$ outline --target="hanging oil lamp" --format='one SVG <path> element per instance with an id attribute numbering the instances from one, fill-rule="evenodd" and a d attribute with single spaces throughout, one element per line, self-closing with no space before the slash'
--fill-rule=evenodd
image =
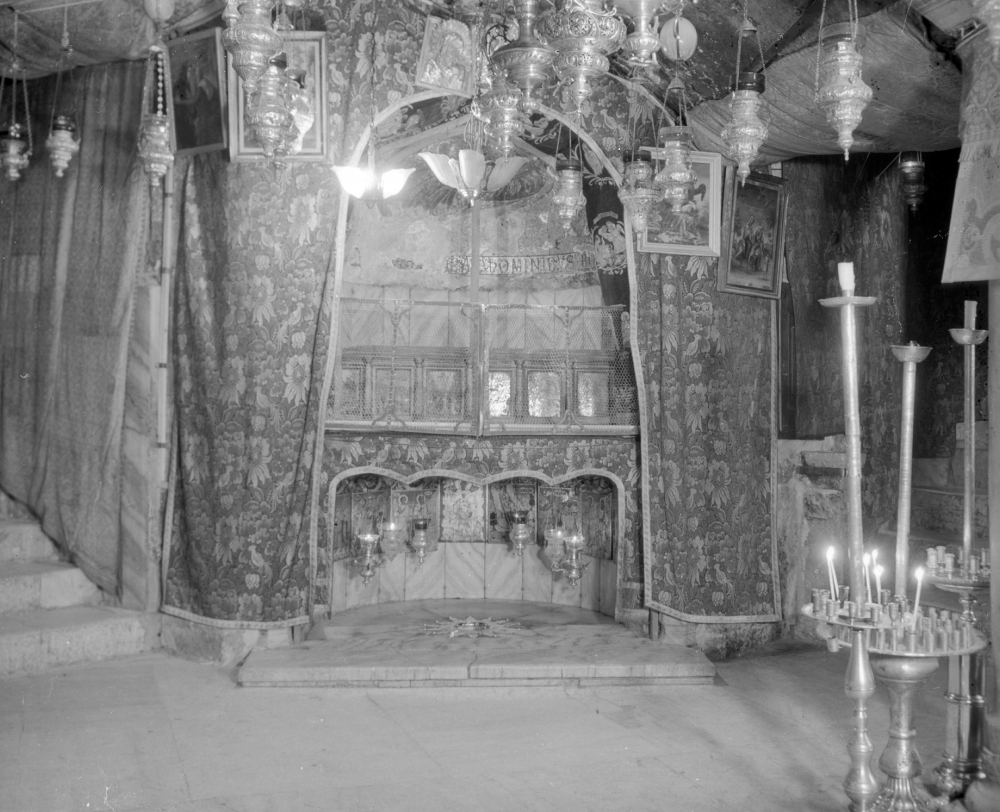
<path id="1" fill-rule="evenodd" d="M 305 86 L 306 76 L 306 71 L 302 69 L 290 68 L 285 71 L 288 84 L 289 106 L 295 127 L 294 138 L 288 148 L 288 155 L 295 155 L 301 152 L 305 135 L 312 127 L 315 121 L 315 113 L 313 109 L 312 98 Z"/>
<path id="2" fill-rule="evenodd" d="M 553 64 L 556 74 L 565 84 L 564 93 L 578 112 L 592 93 L 590 80 L 605 74 L 610 66 L 608 56 L 620 49 L 625 37 L 626 26 L 614 12 L 605 10 L 602 0 L 558 0 L 555 8 L 540 17 L 536 30 L 540 39 L 557 54 Z"/>
<path id="3" fill-rule="evenodd" d="M 520 89 L 501 79 L 494 79 L 492 90 L 481 98 L 481 109 L 484 114 L 486 133 L 496 140 L 497 150 L 503 158 L 510 157 L 514 151 L 513 137 L 524 129 L 518 112 L 522 96 Z"/>
<path id="4" fill-rule="evenodd" d="M 169 74 L 168 57 L 165 46 L 161 42 L 151 46 L 147 65 L 143 96 L 143 110 L 138 139 L 138 150 L 152 187 L 158 187 L 162 178 L 173 164 L 174 158 L 171 146 L 171 101 L 166 78 Z"/>
<path id="5" fill-rule="evenodd" d="M 243 83 L 245 89 L 248 94 L 256 92 L 258 83 L 268 71 L 271 59 L 280 51 L 282 42 L 279 32 L 275 30 L 271 22 L 271 13 L 274 5 L 273 0 L 242 0 L 238 4 L 238 17 L 234 20 L 230 14 L 229 36 L 223 41 L 230 43 L 231 64 Z"/>
<path id="6" fill-rule="evenodd" d="M 731 118 L 721 134 L 730 149 L 730 157 L 738 163 L 737 174 L 742 185 L 750 173 L 750 165 L 756 158 L 760 148 L 767 136 L 769 130 L 759 116 L 762 103 L 761 95 L 765 88 L 765 77 L 763 71 L 763 53 L 756 27 L 749 21 L 744 1 L 744 18 L 738 33 L 735 83 L 731 103 Z M 762 68 L 761 72 L 742 72 L 742 46 L 744 39 L 751 36 L 756 39 Z"/>
<path id="7" fill-rule="evenodd" d="M 648 212 L 660 194 L 653 186 L 653 168 L 650 161 L 626 154 L 622 185 L 618 191 L 618 196 L 632 224 L 633 230 L 637 232 L 645 231 L 648 221 Z"/>
<path id="8" fill-rule="evenodd" d="M 247 122 L 252 136 L 268 159 L 274 159 L 277 151 L 287 140 L 288 133 L 294 124 L 288 105 L 285 71 L 287 67 L 286 55 L 282 53 L 271 58 L 267 70 L 259 82 L 256 92 L 248 96 Z"/>
<path id="9" fill-rule="evenodd" d="M 655 66 L 655 56 L 661 47 L 659 34 L 656 29 L 656 14 L 663 5 L 662 0 L 620 0 L 616 6 L 618 12 L 631 21 L 631 31 L 627 33 L 621 48 L 630 66 L 639 68 Z"/>
<path id="10" fill-rule="evenodd" d="M 518 103 L 519 110 L 526 115 L 536 112 L 540 104 L 537 93 L 552 82 L 554 75 L 552 66 L 556 53 L 540 41 L 535 33 L 535 25 L 538 14 L 538 0 L 516 0 L 514 7 L 518 33 L 517 40 L 499 47 L 490 57 L 490 65 L 494 73 L 504 78 L 518 88 L 521 94 Z"/>
<path id="11" fill-rule="evenodd" d="M 559 217 L 563 224 L 564 228 L 569 229 L 573 221 L 584 206 L 586 201 L 582 188 L 582 167 L 579 158 L 572 156 L 557 158 L 556 166 L 557 180 L 557 186 L 553 199 Z"/>
<path id="12" fill-rule="evenodd" d="M 872 97 L 872 90 L 861 77 L 863 60 L 859 51 L 863 44 L 863 38 L 858 31 L 856 18 L 851 22 L 829 26 L 826 31 L 821 31 L 820 40 L 821 57 L 819 71 L 821 77 L 817 95 L 818 104 L 825 111 L 828 122 L 838 134 L 837 143 L 844 152 L 845 160 L 849 160 L 849 150 L 854 142 L 853 132 L 859 124 L 864 110 Z"/>
<path id="13" fill-rule="evenodd" d="M 64 9 L 64 23 L 61 44 L 61 52 L 50 121 L 50 133 L 45 143 L 56 177 L 63 177 L 71 159 L 80 149 L 79 143 L 72 137 L 77 127 L 70 116 L 57 115 L 56 111 L 59 104 L 61 87 L 66 62 L 74 52 L 70 43 L 67 22 L 66 9 Z"/>
<path id="14" fill-rule="evenodd" d="M 661 130 L 663 137 L 662 147 L 651 151 L 651 155 L 662 160 L 663 165 L 654 178 L 654 186 L 662 192 L 662 198 L 674 210 L 678 210 L 688 199 L 697 176 L 692 167 L 690 157 L 693 135 L 690 127 L 686 125 L 686 96 L 683 83 L 676 77 L 671 81 L 666 92 L 666 96 L 675 91 L 679 97 L 678 125 Z"/>
<path id="15" fill-rule="evenodd" d="M 903 177 L 902 188 L 904 199 L 911 211 L 915 213 L 928 188 L 924 181 L 925 166 L 920 152 L 902 152 L 898 158 L 899 170 Z"/>
<path id="16" fill-rule="evenodd" d="M 17 181 L 21 176 L 21 172 L 28 167 L 33 149 L 30 114 L 28 106 L 27 89 L 23 74 L 23 65 L 17 56 L 18 38 L 18 12 L 14 10 L 13 52 L 14 56 L 11 66 L 10 93 L 10 120 L 6 127 L 0 131 L 0 164 L 10 181 Z M 18 95 L 18 84 L 17 77 L 21 74 L 21 87 L 23 99 L 23 112 L 25 121 L 22 125 L 17 119 Z M 3 102 L 4 76 L 0 74 L 0 106 Z"/>

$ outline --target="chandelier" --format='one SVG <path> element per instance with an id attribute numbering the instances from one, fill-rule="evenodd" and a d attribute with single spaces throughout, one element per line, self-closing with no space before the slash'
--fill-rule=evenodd
<path id="1" fill-rule="evenodd" d="M 22 171 L 28 167 L 33 149 L 30 114 L 28 106 L 27 88 L 23 74 L 24 68 L 17 54 L 18 32 L 18 12 L 14 9 L 13 60 L 11 65 L 9 121 L 4 129 L 0 131 L 0 165 L 4 169 L 9 180 L 14 181 L 19 179 Z M 23 96 L 24 125 L 17 120 L 18 95 L 17 90 L 18 82 L 17 77 L 21 73 L 21 88 Z M 4 76 L 0 73 L 0 107 L 3 101 Z"/>
<path id="2" fill-rule="evenodd" d="M 49 152 L 51 161 L 57 177 L 63 177 L 71 159 L 80 150 L 79 143 L 72 137 L 77 128 L 71 117 L 64 115 L 57 115 L 56 111 L 59 103 L 62 80 L 66 62 L 74 51 L 70 43 L 67 22 L 66 8 L 64 8 L 64 21 L 61 44 L 61 51 L 50 120 L 49 135 L 44 145 Z M 71 98 L 76 95 L 71 92 Z"/>
<path id="3" fill-rule="evenodd" d="M 899 171 L 903 175 L 902 188 L 905 201 L 913 213 L 915 213 L 928 188 L 924 181 L 924 174 L 925 166 L 920 152 L 903 152 L 898 157 Z"/>
<path id="4" fill-rule="evenodd" d="M 748 18 L 746 4 L 744 0 L 744 17 L 738 32 L 735 84 L 731 104 L 731 118 L 721 134 L 730 149 L 730 155 L 738 164 L 737 174 L 742 185 L 750 173 L 750 163 L 754 161 L 768 133 L 767 127 L 759 116 L 765 84 L 763 51 L 756 28 Z M 756 39 L 760 56 L 761 72 L 742 72 L 742 46 L 744 38 L 752 35 Z"/>
<path id="5" fill-rule="evenodd" d="M 514 10 L 518 33 L 517 40 L 499 47 L 490 57 L 490 63 L 494 73 L 512 83 L 520 92 L 518 106 L 521 112 L 527 115 L 537 111 L 539 107 L 538 92 L 554 80 L 553 62 L 557 53 L 540 41 L 535 33 L 535 25 L 538 14 L 538 0 L 516 0 Z"/>
<path id="6" fill-rule="evenodd" d="M 537 27 L 538 37 L 557 53 L 553 66 L 557 75 L 565 84 L 564 94 L 575 102 L 575 108 L 578 112 L 591 93 L 590 80 L 607 72 L 609 65 L 608 55 L 618 50 L 624 41 L 626 30 L 624 22 L 611 11 L 604 11 L 602 0 L 559 0 L 555 8 L 540 17 Z"/>
<path id="7" fill-rule="evenodd" d="M 826 114 L 828 122 L 838 133 L 838 144 L 844 151 L 845 160 L 849 160 L 849 150 L 854 142 L 853 133 L 860 122 L 864 110 L 872 97 L 872 90 L 862 79 L 862 58 L 859 52 L 864 40 L 859 34 L 855 11 L 852 3 L 852 22 L 829 26 L 825 32 L 821 27 L 820 38 L 820 48 L 822 55 L 817 67 L 818 79 L 817 102 Z"/>

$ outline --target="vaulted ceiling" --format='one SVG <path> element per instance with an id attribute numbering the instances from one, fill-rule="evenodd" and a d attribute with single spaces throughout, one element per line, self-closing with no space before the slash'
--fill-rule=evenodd
<path id="1" fill-rule="evenodd" d="M 864 77 L 875 93 L 855 138 L 860 151 L 939 150 L 958 146 L 957 130 L 961 85 L 960 64 L 954 53 L 955 39 L 969 27 L 973 16 L 967 0 L 856 0 L 866 36 Z M 772 161 L 805 154 L 837 153 L 835 137 L 814 104 L 816 52 L 821 14 L 825 24 L 841 21 L 847 16 L 848 0 L 746 0 L 746 12 L 758 30 L 763 54 L 744 54 L 743 69 L 765 67 L 771 133 L 762 151 Z M 71 34 L 75 64 L 96 64 L 124 59 L 141 59 L 155 36 L 154 24 L 145 14 L 141 0 L 10 0 L 0 8 L 0 71 L 8 72 L 13 41 L 14 8 L 19 11 L 18 52 L 28 76 L 40 76 L 57 70 L 64 19 Z M 738 31 L 745 10 L 741 0 L 702 0 L 688 3 L 683 13 L 698 30 L 699 46 L 694 56 L 685 63 L 669 63 L 634 74 L 621 59 L 611 69 L 636 78 L 661 97 L 671 77 L 683 79 L 699 149 L 725 152 L 718 134 L 728 117 L 727 92 L 735 66 Z M 225 0 L 176 0 L 175 11 L 168 23 L 168 34 L 183 33 L 218 22 Z M 471 0 L 404 0 L 409 6 L 432 13 L 461 13 L 480 6 Z M 337 0 L 300 0 L 300 6 L 322 28 L 322 4 Z"/>

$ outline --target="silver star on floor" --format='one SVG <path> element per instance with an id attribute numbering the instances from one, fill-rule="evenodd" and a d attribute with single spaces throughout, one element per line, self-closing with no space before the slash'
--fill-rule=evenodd
<path id="1" fill-rule="evenodd" d="M 443 620 L 432 624 L 424 624 L 423 632 L 432 635 L 440 635 L 447 634 L 449 638 L 462 637 L 497 637 L 501 634 L 511 634 L 521 629 L 520 622 L 503 619 L 494 621 L 492 618 L 478 619 L 469 616 L 464 619 L 451 617 L 447 620 Z"/>

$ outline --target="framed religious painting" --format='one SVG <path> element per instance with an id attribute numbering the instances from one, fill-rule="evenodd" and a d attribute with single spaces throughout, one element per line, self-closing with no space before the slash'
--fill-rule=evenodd
<path id="1" fill-rule="evenodd" d="M 780 298 L 781 278 L 781 263 L 784 251 L 784 232 L 787 202 L 787 193 L 784 180 L 767 174 L 752 172 L 743 184 L 739 183 L 734 167 L 726 167 L 723 206 L 723 243 L 719 266 L 717 287 L 719 291 L 776 299 Z"/>
<path id="2" fill-rule="evenodd" d="M 473 34 L 469 26 L 459 20 L 428 16 L 425 25 L 424 37 L 416 71 L 415 84 L 421 87 L 469 96 L 473 93 L 475 80 Z"/>
<path id="3" fill-rule="evenodd" d="M 173 146 L 175 155 L 187 155 L 225 149 L 227 145 L 227 122 L 224 61 L 220 28 L 214 28 L 177 38 L 168 42 L 172 102 L 173 106 Z"/>
<path id="4" fill-rule="evenodd" d="M 691 152 L 691 164 L 697 176 L 687 202 L 675 209 L 661 199 L 652 205 L 648 214 L 647 227 L 638 234 L 638 249 L 647 252 L 719 257 L 720 252 L 720 222 L 722 203 L 722 168 L 720 155 L 716 153 Z M 654 160 L 660 157 L 660 149 L 649 149 L 651 156 Z"/>
<path id="5" fill-rule="evenodd" d="M 328 155 L 326 105 L 327 36 L 325 32 L 287 31 L 283 36 L 288 69 L 305 70 L 304 86 L 311 103 L 313 121 L 301 138 L 301 146 L 297 153 L 283 157 L 283 161 L 325 161 Z M 255 140 L 247 122 L 248 100 L 241 81 L 229 58 L 227 68 L 229 95 L 230 157 L 231 161 L 267 161 L 263 149 Z"/>

